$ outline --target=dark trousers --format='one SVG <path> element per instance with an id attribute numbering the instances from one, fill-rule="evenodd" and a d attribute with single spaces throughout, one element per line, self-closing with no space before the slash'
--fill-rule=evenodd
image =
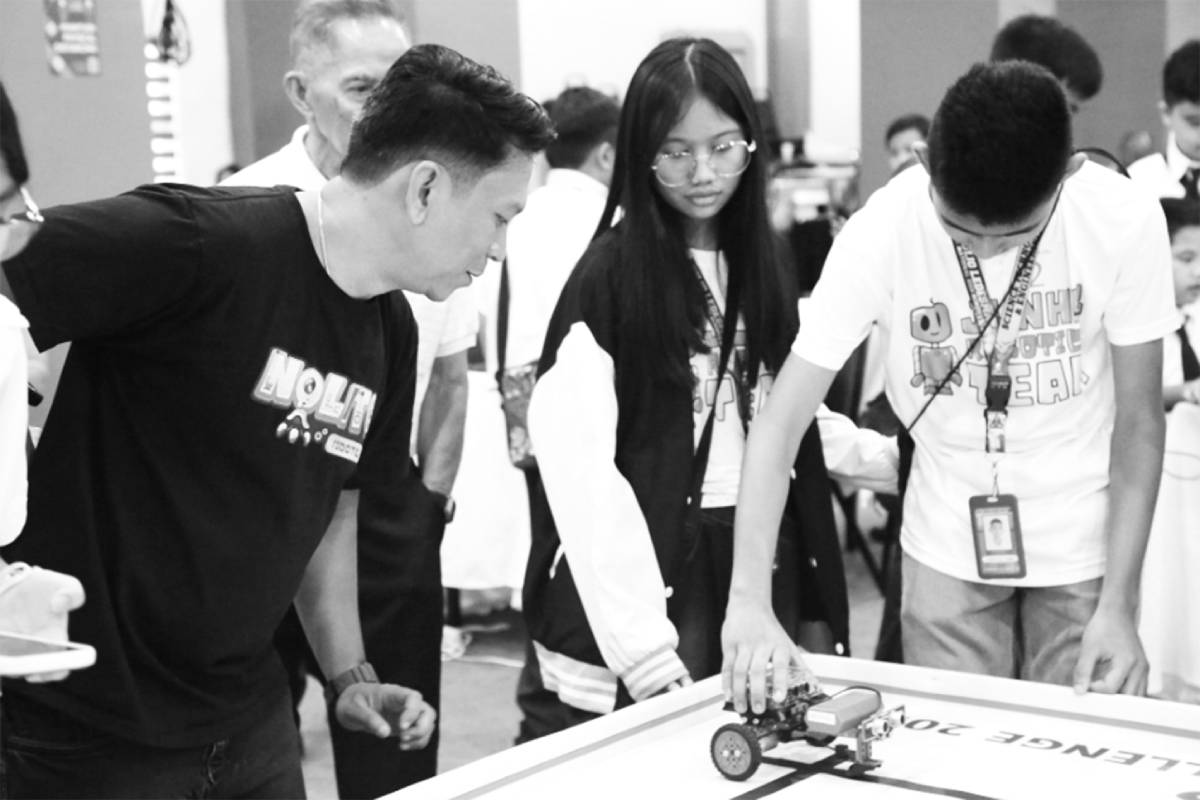
<path id="1" fill-rule="evenodd" d="M 300 762 L 299 740 L 286 696 L 281 695 L 265 714 L 254 718 L 245 729 L 229 737 L 193 748 L 163 749 L 130 742 L 96 730 L 54 710 L 13 695 L 0 700 L 0 773 L 3 785 L 0 796 L 18 798 L 260 798 L 267 800 L 292 800 L 306 797 Z"/>
<path id="2" fill-rule="evenodd" d="M 384 497 L 365 491 L 360 494 L 358 551 L 359 607 L 367 659 L 375 668 L 381 681 L 417 689 L 434 708 L 439 710 L 443 608 L 440 561 L 440 547 L 445 527 L 442 504 L 425 488 L 415 467 L 407 481 Z M 329 713 L 329 723 L 338 791 L 342 800 L 379 797 L 437 774 L 438 732 L 426 748 L 416 751 L 400 751 L 394 740 L 377 738 L 368 734 L 346 731 Z M 304 676 L 307 643 L 281 629 L 275 642 L 287 637 L 280 653 L 290 674 Z"/>

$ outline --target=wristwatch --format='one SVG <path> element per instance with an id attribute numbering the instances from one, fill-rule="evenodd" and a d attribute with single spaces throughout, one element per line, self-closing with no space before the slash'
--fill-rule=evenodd
<path id="1" fill-rule="evenodd" d="M 364 661 L 339 674 L 327 682 L 325 688 L 325 697 L 328 704 L 335 703 L 342 693 L 350 686 L 357 683 L 380 683 L 379 679 L 372 665 Z"/>
<path id="2" fill-rule="evenodd" d="M 456 502 L 452 496 L 431 490 L 431 493 L 441 504 L 444 521 L 447 524 L 451 523 L 454 518 L 456 510 Z"/>

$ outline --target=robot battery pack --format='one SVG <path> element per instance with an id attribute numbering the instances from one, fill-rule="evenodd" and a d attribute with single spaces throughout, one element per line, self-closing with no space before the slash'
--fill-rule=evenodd
<path id="1" fill-rule="evenodd" d="M 876 690 L 865 687 L 850 687 L 836 694 L 828 699 L 809 708 L 805 718 L 808 733 L 831 736 L 838 736 L 853 729 L 861 722 L 879 710 L 882 704 L 881 696 Z"/>

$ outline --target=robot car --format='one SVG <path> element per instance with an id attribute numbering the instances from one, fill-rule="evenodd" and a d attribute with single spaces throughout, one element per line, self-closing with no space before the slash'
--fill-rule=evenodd
<path id="1" fill-rule="evenodd" d="M 763 753 L 783 742 L 802 740 L 819 747 L 829 746 L 838 736 L 853 735 L 857 738 L 851 772 L 860 774 L 881 764 L 872 757 L 872 743 L 888 737 L 894 728 L 905 723 L 905 710 L 903 705 L 884 711 L 881 695 L 876 689 L 863 686 L 849 687 L 831 696 L 805 681 L 793 679 L 784 700 L 778 704 L 769 698 L 763 713 L 745 712 L 742 722 L 722 725 L 712 737 L 710 750 L 714 765 L 727 779 L 739 781 L 749 778 L 761 764 Z M 839 745 L 838 751 L 851 758 L 848 748 Z M 734 710 L 732 704 L 726 704 L 725 710 Z"/>

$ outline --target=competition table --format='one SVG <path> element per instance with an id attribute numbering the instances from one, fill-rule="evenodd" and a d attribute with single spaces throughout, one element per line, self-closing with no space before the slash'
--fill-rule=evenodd
<path id="1" fill-rule="evenodd" d="M 907 722 L 872 748 L 882 766 L 858 778 L 850 777 L 832 750 L 792 741 L 766 752 L 759 770 L 744 782 L 728 781 L 715 770 L 708 751 L 712 734 L 723 723 L 740 721 L 737 713 L 723 710 L 719 676 L 653 699 L 561 733 L 509 749 L 386 796 L 388 800 L 450 800 L 454 798 L 564 798 L 671 799 L 796 798 L 919 798 L 923 795 L 971 799 L 1098 798 L 1117 800 L 1200 800 L 1200 706 L 1122 696 L 1076 695 L 1068 688 L 855 659 L 810 655 L 807 659 L 828 694 L 851 685 L 869 685 L 881 691 L 885 708 L 906 705 Z"/>

